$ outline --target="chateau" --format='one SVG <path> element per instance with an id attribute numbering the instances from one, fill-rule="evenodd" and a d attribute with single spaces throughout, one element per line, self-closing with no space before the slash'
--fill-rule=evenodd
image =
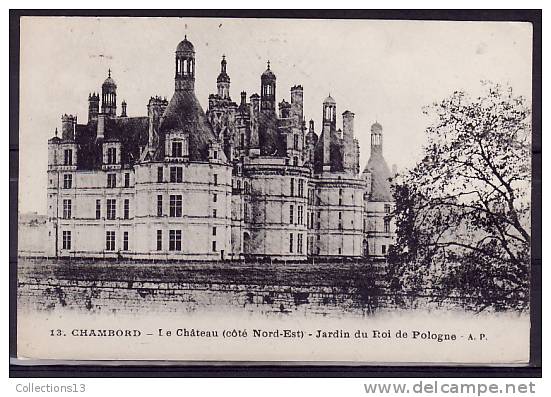
<path id="1" fill-rule="evenodd" d="M 48 256 L 75 257 L 118 257 L 148 259 L 223 260 L 264 257 L 293 260 L 351 257 L 384 257 L 394 238 L 394 226 L 390 215 L 393 205 L 389 182 L 390 172 L 383 156 L 383 129 L 377 122 L 371 128 L 371 156 L 364 170 L 360 173 L 358 141 L 354 138 L 354 112 L 342 112 L 342 130 L 337 125 L 337 102 L 330 96 L 323 101 L 321 125 L 317 132 L 313 120 L 306 125 L 303 110 L 303 86 L 297 85 L 290 88 L 290 101 L 276 102 L 276 77 L 269 64 L 260 78 L 260 95 L 241 92 L 238 104 L 232 100 L 226 58 L 222 57 L 220 73 L 216 81 L 217 91 L 209 96 L 207 112 L 203 110 L 194 92 L 196 66 L 194 45 L 186 38 L 178 44 L 175 54 L 175 88 L 171 100 L 156 96 L 150 98 L 144 117 L 127 117 L 127 105 L 123 100 L 119 114 L 117 107 L 117 86 L 110 72 L 102 87 L 101 94 L 90 93 L 87 123 L 79 124 L 75 115 L 62 115 L 61 135 L 48 140 Z"/>

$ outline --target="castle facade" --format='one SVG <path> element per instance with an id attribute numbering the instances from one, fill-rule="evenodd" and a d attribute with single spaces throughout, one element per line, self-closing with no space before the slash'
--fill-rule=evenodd
<path id="1" fill-rule="evenodd" d="M 178 44 L 175 55 L 175 91 L 170 101 L 158 96 L 151 97 L 144 117 L 127 117 L 127 103 L 121 102 L 121 113 L 117 114 L 117 86 L 110 72 L 102 87 L 101 94 L 90 93 L 87 124 L 79 124 L 73 115 L 62 115 L 61 138 L 57 133 L 48 142 L 48 255 L 66 257 L 124 257 L 142 259 L 220 260 L 265 257 L 293 260 L 306 260 L 313 257 L 384 257 L 395 238 L 391 215 L 393 205 L 389 182 L 390 172 L 383 156 L 382 127 L 376 122 L 371 129 L 371 156 L 365 169 L 360 173 L 358 142 L 354 136 L 354 113 L 347 110 L 342 115 L 342 129 L 337 127 L 337 103 L 330 95 L 323 101 L 321 127 L 317 133 L 312 119 L 306 126 L 303 110 L 303 86 L 297 85 L 290 89 L 290 101 L 276 102 L 276 77 L 269 65 L 261 76 L 260 95 L 241 92 L 239 104 L 230 97 L 230 80 L 224 56 L 216 82 L 217 92 L 210 95 L 208 109 L 204 111 L 195 95 L 195 48 L 187 38 Z"/>

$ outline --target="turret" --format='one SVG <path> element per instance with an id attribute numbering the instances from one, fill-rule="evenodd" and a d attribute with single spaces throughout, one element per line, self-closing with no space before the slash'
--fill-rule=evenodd
<path id="1" fill-rule="evenodd" d="M 261 76 L 261 105 L 260 107 L 262 111 L 266 111 L 275 112 L 276 92 L 276 78 L 275 74 L 271 71 L 270 67 L 270 63 L 268 60 L 267 65 L 267 69 Z"/>
<path id="2" fill-rule="evenodd" d="M 222 99 L 230 99 L 229 88 L 230 90 L 230 78 L 227 72 L 227 62 L 223 54 L 221 64 L 221 69 L 220 73 L 217 78 L 217 86 L 218 96 Z"/>
<path id="3" fill-rule="evenodd" d="M 187 35 L 178 45 L 175 54 L 175 91 L 194 91 L 195 73 L 195 53 L 194 48 L 191 42 L 187 40 Z"/>
<path id="4" fill-rule="evenodd" d="M 111 76 L 111 70 L 109 69 L 107 78 L 102 85 L 102 113 L 112 117 L 116 116 L 116 92 L 117 86 L 115 82 Z"/>
<path id="5" fill-rule="evenodd" d="M 383 148 L 382 131 L 382 125 L 377 122 L 375 122 L 371 127 L 371 155 L 376 154 L 380 154 L 382 155 Z"/>

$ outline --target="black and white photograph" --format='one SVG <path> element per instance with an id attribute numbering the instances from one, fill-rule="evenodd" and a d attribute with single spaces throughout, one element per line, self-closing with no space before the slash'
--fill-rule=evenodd
<path id="1" fill-rule="evenodd" d="M 23 16 L 20 21 L 17 267 L 17 360 L 30 363 L 51 360 L 101 360 L 416 365 L 527 365 L 530 361 L 532 245 L 533 24 L 526 22 L 492 21 L 278 18 Z"/>

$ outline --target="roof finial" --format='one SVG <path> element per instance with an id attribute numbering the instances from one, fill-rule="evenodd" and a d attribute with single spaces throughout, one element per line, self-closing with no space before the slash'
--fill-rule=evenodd
<path id="1" fill-rule="evenodd" d="M 55 132 L 55 136 L 58 137 L 58 130 L 56 126 Z"/>
<path id="2" fill-rule="evenodd" d="M 270 70 L 270 62 L 268 59 L 267 64 L 267 69 Z"/>
<path id="3" fill-rule="evenodd" d="M 225 54 L 222 55 L 222 60 L 225 60 Z"/>
<path id="4" fill-rule="evenodd" d="M 185 34 L 184 40 L 187 40 L 187 34 Z"/>
<path id="5" fill-rule="evenodd" d="M 111 70 L 109 67 L 108 72 L 108 76 L 110 79 L 111 75 Z"/>

